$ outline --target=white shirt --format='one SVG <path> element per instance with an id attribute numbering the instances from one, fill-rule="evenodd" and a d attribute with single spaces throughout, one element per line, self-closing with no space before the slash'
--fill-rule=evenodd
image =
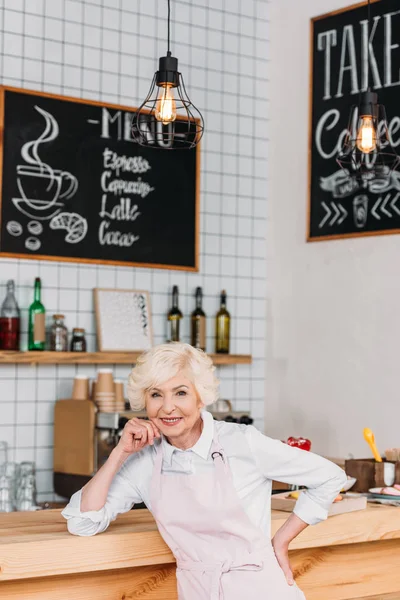
<path id="1" fill-rule="evenodd" d="M 216 426 L 220 443 L 224 449 L 233 477 L 233 482 L 242 506 L 253 523 L 270 539 L 271 503 L 272 480 L 306 486 L 307 490 L 301 493 L 294 510 L 298 517 L 309 524 L 315 524 L 327 518 L 329 507 L 342 488 L 346 478 L 345 472 L 335 464 L 313 453 L 293 447 L 264 435 L 252 426 L 215 421 L 209 412 L 202 410 L 203 430 L 199 439 L 191 449 L 183 450 L 174 447 L 163 437 L 161 441 L 163 454 L 162 474 L 180 474 L 194 475 L 212 470 L 214 466 L 210 450 Z M 68 530 L 74 535 L 89 536 L 104 531 L 117 516 L 130 510 L 135 503 L 144 502 L 151 512 L 150 488 L 156 453 L 156 446 L 148 446 L 141 451 L 128 457 L 112 481 L 105 506 L 98 511 L 80 512 L 81 491 L 75 492 L 62 514 L 68 521 Z"/>

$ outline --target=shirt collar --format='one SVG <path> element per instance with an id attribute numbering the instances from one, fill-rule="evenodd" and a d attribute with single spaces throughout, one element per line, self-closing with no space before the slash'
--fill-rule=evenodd
<path id="1" fill-rule="evenodd" d="M 205 460 L 207 460 L 213 439 L 214 433 L 214 419 L 210 412 L 206 410 L 202 410 L 201 415 L 203 422 L 203 429 L 199 439 L 193 447 L 187 450 L 192 451 Z M 162 437 L 162 442 L 163 460 L 170 466 L 171 466 L 173 454 L 176 451 L 183 451 L 171 445 L 163 435 Z"/>

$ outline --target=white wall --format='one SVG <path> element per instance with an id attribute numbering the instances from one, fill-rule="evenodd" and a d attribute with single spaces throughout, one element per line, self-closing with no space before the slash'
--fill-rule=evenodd
<path id="1" fill-rule="evenodd" d="M 307 197 L 310 18 L 351 4 L 342 0 L 273 0 L 271 7 L 271 91 L 270 166 L 269 170 L 271 209 L 269 216 L 268 255 L 272 257 L 273 270 L 269 292 L 271 303 L 269 308 L 273 326 L 269 335 L 266 414 L 266 430 L 279 437 L 302 434 L 311 437 L 316 451 L 329 456 L 347 457 L 351 453 L 358 457 L 371 456 L 361 430 L 367 425 L 374 430 L 379 450 L 400 445 L 399 425 L 400 421 L 399 383 L 400 375 L 400 280 L 398 266 L 400 251 L 400 236 L 393 235 L 311 243 L 305 243 Z"/>
<path id="2" fill-rule="evenodd" d="M 209 352 L 213 349 L 214 315 L 217 309 L 220 290 L 225 287 L 228 293 L 228 307 L 232 315 L 232 353 L 252 353 L 253 364 L 219 368 L 222 396 L 231 399 L 236 410 L 250 410 L 258 427 L 263 428 L 265 360 L 265 241 L 267 202 L 266 164 L 268 100 L 268 3 L 264 0 L 173 0 L 172 5 L 172 49 L 178 58 L 190 96 L 203 112 L 206 124 L 201 161 L 201 228 L 200 273 L 189 273 L 166 270 L 0 259 L 0 303 L 4 297 L 6 279 L 16 279 L 18 302 L 22 310 L 22 345 L 26 347 L 27 309 L 32 300 L 34 276 L 42 277 L 44 303 L 48 312 L 48 322 L 56 311 L 65 313 L 67 327 L 86 327 L 90 350 L 95 348 L 95 325 L 93 313 L 92 287 L 146 288 L 151 294 L 155 343 L 164 342 L 166 313 L 169 308 L 171 285 L 179 284 L 181 308 L 186 316 L 194 309 L 194 287 L 202 285 L 205 293 L 205 310 L 210 319 L 207 343 Z M 134 106 L 145 97 L 160 56 L 166 53 L 166 0 L 1 0 L 0 5 L 0 79 L 3 84 L 60 94 Z M 11 460 L 35 460 L 38 468 L 39 500 L 52 498 L 53 409 L 55 399 L 69 397 L 75 372 L 95 374 L 95 366 L 60 366 L 0 365 L 0 439 L 10 442 Z M 115 373 L 126 379 L 129 366 L 114 366 Z M 183 340 L 189 339 L 189 319 L 185 316 Z"/>

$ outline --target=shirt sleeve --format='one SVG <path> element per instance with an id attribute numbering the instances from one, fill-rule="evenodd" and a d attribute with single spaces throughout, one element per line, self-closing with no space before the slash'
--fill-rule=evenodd
<path id="1" fill-rule="evenodd" d="M 82 489 L 71 496 L 70 501 L 61 514 L 67 521 L 68 531 L 74 535 L 83 536 L 91 536 L 106 530 L 111 522 L 120 514 L 127 512 L 135 505 L 133 504 L 143 502 L 138 487 L 131 481 L 132 477 L 138 469 L 133 468 L 133 463 L 137 463 L 140 461 L 129 461 L 129 464 L 125 463 L 115 476 L 110 486 L 105 505 L 100 509 L 96 511 L 89 511 L 83 512 L 80 510 Z"/>
<path id="2" fill-rule="evenodd" d="M 347 479 L 344 470 L 330 461 L 314 453 L 290 446 L 280 441 L 264 435 L 252 426 L 247 426 L 246 431 L 246 436 L 255 459 L 262 474 L 268 479 L 295 485 L 304 486 L 308 489 L 302 491 L 293 511 L 298 517 L 309 525 L 313 525 L 328 518 L 329 507 L 342 488 Z"/>

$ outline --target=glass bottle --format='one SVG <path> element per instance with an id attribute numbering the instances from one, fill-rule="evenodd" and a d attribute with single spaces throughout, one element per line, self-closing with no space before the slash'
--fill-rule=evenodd
<path id="1" fill-rule="evenodd" d="M 43 351 L 45 348 L 45 309 L 41 301 L 41 282 L 40 278 L 35 278 L 34 295 L 34 302 L 30 305 L 29 310 L 28 335 L 28 351 Z"/>
<path id="2" fill-rule="evenodd" d="M 191 345 L 204 351 L 206 350 L 206 316 L 202 308 L 202 288 L 197 286 L 196 291 L 196 307 L 191 316 Z"/>
<path id="3" fill-rule="evenodd" d="M 68 351 L 68 332 L 66 327 L 64 324 L 64 315 L 59 314 L 55 314 L 53 317 L 53 323 L 51 327 L 50 334 L 50 350 L 58 352 L 64 352 Z"/>
<path id="4" fill-rule="evenodd" d="M 226 291 L 222 290 L 220 298 L 220 308 L 216 316 L 216 344 L 215 349 L 216 353 L 229 353 L 230 341 L 230 315 L 226 308 Z"/>
<path id="5" fill-rule="evenodd" d="M 0 314 L 0 349 L 5 350 L 10 350 L 19 351 L 20 326 L 20 311 L 15 296 L 15 287 L 13 279 L 12 280 L 7 281 L 7 293 L 4 301 L 1 307 Z"/>
<path id="6" fill-rule="evenodd" d="M 172 307 L 168 313 L 167 317 L 168 323 L 168 329 L 167 340 L 171 342 L 180 342 L 180 322 L 183 317 L 182 313 L 178 306 L 178 286 L 174 285 L 172 292 Z"/>
<path id="7" fill-rule="evenodd" d="M 73 331 L 70 348 L 71 352 L 86 352 L 87 346 L 85 336 L 85 328 L 73 328 Z"/>

